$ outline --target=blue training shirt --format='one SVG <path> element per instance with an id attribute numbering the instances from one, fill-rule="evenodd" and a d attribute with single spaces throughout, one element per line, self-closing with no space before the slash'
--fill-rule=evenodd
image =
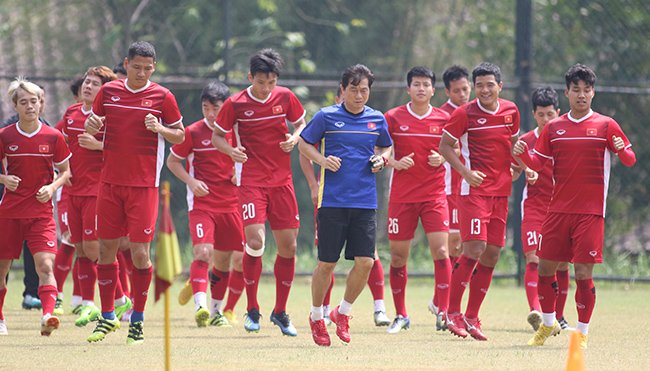
<path id="1" fill-rule="evenodd" d="M 376 177 L 371 170 L 370 158 L 374 153 L 375 146 L 382 147 L 390 147 L 392 143 L 384 116 L 381 112 L 365 106 L 363 111 L 356 115 L 349 112 L 341 105 L 334 105 L 320 109 L 302 132 L 301 136 L 307 143 L 320 145 L 320 151 L 325 157 L 332 155 L 341 158 L 341 167 L 336 173 L 321 168 L 320 184 L 318 202 L 318 207 L 329 207 L 371 209 L 377 209 Z"/>

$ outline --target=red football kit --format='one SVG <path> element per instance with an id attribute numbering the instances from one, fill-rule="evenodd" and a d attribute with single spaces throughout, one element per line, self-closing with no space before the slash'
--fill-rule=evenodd
<path id="1" fill-rule="evenodd" d="M 445 176 L 445 190 L 447 197 L 449 212 L 449 228 L 450 232 L 459 233 L 459 223 L 457 201 L 458 196 L 460 193 L 460 188 L 462 177 L 447 161 L 444 165 L 446 171 Z M 451 115 L 455 109 L 459 107 L 449 100 L 439 108 Z"/>

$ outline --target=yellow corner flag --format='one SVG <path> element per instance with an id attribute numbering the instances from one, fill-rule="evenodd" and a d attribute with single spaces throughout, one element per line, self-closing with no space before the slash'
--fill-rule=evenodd
<path id="1" fill-rule="evenodd" d="M 168 181 L 164 181 L 162 186 L 163 206 L 156 246 L 156 261 L 155 268 L 156 273 L 155 288 L 155 301 L 159 300 L 161 294 L 165 292 L 171 285 L 173 281 L 182 271 L 179 245 L 171 214 L 170 205 L 170 185 Z"/>
<path id="2" fill-rule="evenodd" d="M 585 369 L 583 351 L 580 344 L 581 340 L 578 331 L 573 331 L 570 335 L 569 349 L 566 367 L 566 371 L 584 371 Z"/>

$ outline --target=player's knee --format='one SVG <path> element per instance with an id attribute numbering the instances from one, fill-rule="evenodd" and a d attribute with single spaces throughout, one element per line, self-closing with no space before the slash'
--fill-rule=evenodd
<path id="1" fill-rule="evenodd" d="M 264 241 L 260 238 L 253 238 L 246 241 L 246 250 L 250 249 L 255 250 L 263 250 L 264 248 Z"/>
<path id="2" fill-rule="evenodd" d="M 194 246 L 194 260 L 198 260 L 206 262 L 209 262 L 211 254 L 211 246 L 201 245 L 196 245 L 198 246 Z"/>
<path id="3" fill-rule="evenodd" d="M 374 258 L 366 257 L 357 257 L 356 256 L 354 265 L 360 269 L 369 272 L 372 268 L 374 264 Z"/>
<path id="4" fill-rule="evenodd" d="M 144 268 L 149 266 L 150 264 L 150 259 L 148 251 L 144 249 L 132 249 L 131 253 L 132 255 L 132 259 L 133 263 L 136 268 Z"/>
<path id="5" fill-rule="evenodd" d="M 251 245 L 250 241 L 248 244 L 247 242 L 245 249 L 245 253 L 253 257 L 260 257 L 263 255 L 264 251 L 265 248 L 263 244 L 259 245 L 255 243 L 255 244 Z"/>
<path id="6" fill-rule="evenodd" d="M 390 263 L 392 267 L 400 268 L 407 264 L 408 258 L 408 256 L 403 254 L 391 253 L 391 263 Z"/>
<path id="7" fill-rule="evenodd" d="M 534 251 L 533 252 L 527 253 L 525 256 L 525 258 L 526 264 L 537 263 L 539 263 L 539 256 L 538 258 Z"/>

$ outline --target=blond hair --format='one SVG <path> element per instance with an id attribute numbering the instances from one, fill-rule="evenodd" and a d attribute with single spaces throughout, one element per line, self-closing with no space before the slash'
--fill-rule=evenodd
<path id="1" fill-rule="evenodd" d="M 18 94 L 18 89 L 21 89 L 29 93 L 37 96 L 40 101 L 42 96 L 43 90 L 39 86 L 29 81 L 23 77 L 18 77 L 10 83 L 7 93 L 10 98 L 14 104 L 17 104 Z"/>

